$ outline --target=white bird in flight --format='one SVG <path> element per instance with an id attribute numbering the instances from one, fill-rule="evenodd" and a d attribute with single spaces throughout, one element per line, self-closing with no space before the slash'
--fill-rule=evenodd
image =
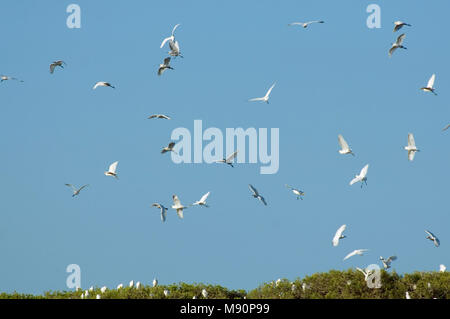
<path id="1" fill-rule="evenodd" d="M 357 270 L 361 272 L 364 276 L 365 281 L 367 281 L 369 276 L 370 276 L 370 274 L 375 270 L 368 270 L 366 269 L 364 270 L 358 267 L 356 267 Z"/>
<path id="2" fill-rule="evenodd" d="M 88 184 L 84 185 L 81 187 L 77 189 L 74 185 L 70 184 L 64 184 L 67 186 L 71 188 L 72 188 L 73 192 L 72 198 L 73 197 L 74 197 L 78 195 L 79 195 L 79 194 L 83 188 L 88 187 L 86 186 L 90 186 Z"/>
<path id="3" fill-rule="evenodd" d="M 339 151 L 340 154 L 352 154 L 350 155 L 356 156 L 355 155 L 350 148 L 348 144 L 345 140 L 341 134 L 339 134 L 338 137 L 338 141 L 341 148 Z"/>
<path id="4" fill-rule="evenodd" d="M 5 75 L 1 75 L 0 78 L 0 82 L 2 82 L 10 80 L 15 80 L 21 82 L 25 82 L 22 80 L 20 80 L 14 77 L 7 76 Z"/>
<path id="5" fill-rule="evenodd" d="M 218 163 L 224 163 L 232 167 L 234 167 L 233 165 L 233 161 L 236 156 L 238 152 L 239 151 L 236 151 L 230 155 L 225 159 L 223 159 L 215 162 Z"/>
<path id="6" fill-rule="evenodd" d="M 98 82 L 93 86 L 93 90 L 97 89 L 99 87 L 110 87 L 114 89 L 116 88 L 108 82 L 100 81 Z"/>
<path id="7" fill-rule="evenodd" d="M 154 114 L 150 116 L 149 115 L 148 119 L 152 119 L 154 118 L 161 119 L 165 119 L 169 120 L 172 119 L 168 116 L 163 114 Z"/>
<path id="8" fill-rule="evenodd" d="M 316 21 L 301 22 L 297 22 L 289 23 L 288 26 L 294 26 L 299 25 L 303 27 L 303 28 L 307 28 L 310 24 L 317 23 L 321 23 L 321 24 L 325 22 L 321 20 L 314 20 Z"/>
<path id="9" fill-rule="evenodd" d="M 177 152 L 173 150 L 174 146 L 175 146 L 175 142 L 172 142 L 168 144 L 168 146 L 163 148 L 161 152 L 161 154 L 163 154 L 167 152 L 175 152 L 173 153 L 177 154 Z"/>
<path id="10" fill-rule="evenodd" d="M 380 259 L 383 264 L 383 266 L 385 269 L 389 269 L 392 261 L 395 261 L 397 258 L 397 256 L 390 256 L 389 258 L 385 259 L 381 256 L 380 255 Z"/>
<path id="11" fill-rule="evenodd" d="M 268 105 L 269 103 L 269 97 L 271 93 L 272 90 L 276 84 L 275 82 L 269 89 L 264 97 L 254 98 L 248 100 L 251 101 L 262 101 L 267 103 Z"/>
<path id="12" fill-rule="evenodd" d="M 408 157 L 409 161 L 413 161 L 416 152 L 421 151 L 416 147 L 414 137 L 412 133 L 409 133 L 408 136 L 408 145 L 404 147 L 408 152 Z"/>
<path id="13" fill-rule="evenodd" d="M 446 131 L 449 127 L 450 129 L 450 124 L 446 125 L 442 130 L 442 131 Z"/>
<path id="14" fill-rule="evenodd" d="M 162 75 L 166 69 L 168 69 L 175 70 L 170 66 L 170 62 L 171 58 L 170 57 L 166 57 L 164 60 L 163 64 L 160 64 L 157 72 L 158 76 Z"/>
<path id="15" fill-rule="evenodd" d="M 297 196 L 297 200 L 299 199 L 303 200 L 302 196 L 306 195 L 305 194 L 304 192 L 298 189 L 294 188 L 291 186 L 286 184 L 285 186 L 290 189 L 291 189 L 293 193 Z"/>
<path id="16" fill-rule="evenodd" d="M 429 235 L 425 238 L 428 239 L 434 242 L 434 245 L 437 247 L 439 247 L 440 243 L 439 239 L 432 233 L 430 231 L 426 230 L 424 231 Z"/>
<path id="17" fill-rule="evenodd" d="M 393 31 L 393 32 L 397 32 L 399 30 L 404 26 L 412 26 L 409 24 L 405 23 L 401 21 L 395 21 L 394 24 L 395 25 Z"/>
<path id="18" fill-rule="evenodd" d="M 204 194 L 199 201 L 196 201 L 196 202 L 192 204 L 192 206 L 196 206 L 197 205 L 205 207 L 209 207 L 206 203 L 206 201 L 208 197 L 210 194 L 210 192 L 209 192 L 205 194 Z"/>
<path id="19" fill-rule="evenodd" d="M 250 184 L 249 183 L 249 187 L 252 193 L 253 193 L 252 195 L 253 197 L 259 199 L 264 205 L 268 205 L 267 204 L 265 200 L 264 197 L 261 196 L 256 189 L 257 188 L 255 188 Z"/>
<path id="20" fill-rule="evenodd" d="M 402 45 L 403 41 L 406 36 L 404 33 L 397 38 L 396 42 L 392 44 L 392 46 L 389 51 L 389 56 L 391 57 L 393 53 L 394 53 L 396 49 L 400 48 L 404 49 L 408 49 Z"/>
<path id="21" fill-rule="evenodd" d="M 179 42 L 177 41 L 169 40 L 169 44 L 170 50 L 168 53 L 170 55 L 174 57 L 179 57 L 183 58 L 180 51 Z"/>
<path id="22" fill-rule="evenodd" d="M 104 174 L 107 176 L 114 176 L 117 180 L 118 178 L 117 173 L 116 173 L 118 162 L 117 160 L 116 162 L 112 163 L 109 167 L 108 172 L 107 170 Z"/>
<path id="23" fill-rule="evenodd" d="M 175 37 L 174 35 L 175 31 L 180 24 L 176 24 L 178 25 L 175 25 L 172 31 L 171 36 L 168 37 L 163 40 L 160 47 L 161 49 L 165 44 L 166 42 L 170 40 L 174 41 Z"/>
<path id="24" fill-rule="evenodd" d="M 367 165 L 363 167 L 359 175 L 356 175 L 354 179 L 351 180 L 350 185 L 352 185 L 358 182 L 361 182 L 361 189 L 363 185 L 363 181 L 367 186 L 367 177 L 366 177 L 368 170 L 369 164 L 367 164 Z"/>
<path id="25" fill-rule="evenodd" d="M 363 255 L 364 252 L 368 251 L 368 249 L 359 249 L 355 250 L 350 253 L 346 256 L 345 256 L 343 260 L 344 260 L 344 261 L 353 256 L 358 255 Z"/>
<path id="26" fill-rule="evenodd" d="M 54 69 L 58 66 L 62 68 L 64 68 L 64 66 L 62 66 L 67 64 L 64 61 L 60 60 L 57 61 L 55 61 L 51 64 L 50 65 L 50 73 L 52 74 L 54 73 Z"/>
<path id="27" fill-rule="evenodd" d="M 166 220 L 167 211 L 168 209 L 163 205 L 158 203 L 154 203 L 153 202 L 152 207 L 156 207 L 160 209 L 161 218 L 162 222 L 165 222 Z"/>
<path id="28" fill-rule="evenodd" d="M 177 214 L 179 217 L 179 218 L 183 219 L 183 210 L 189 208 L 187 207 L 182 205 L 177 195 L 173 195 L 173 202 L 172 209 L 176 210 Z"/>
<path id="29" fill-rule="evenodd" d="M 343 235 L 344 230 L 345 232 L 346 226 L 345 224 L 344 224 L 337 230 L 332 240 L 332 243 L 334 247 L 338 246 L 339 242 L 340 239 L 347 238 L 345 237 L 347 236 Z"/>
<path id="30" fill-rule="evenodd" d="M 430 78 L 428 82 L 426 87 L 423 87 L 420 89 L 426 92 L 431 92 L 435 95 L 437 95 L 437 93 L 435 91 L 434 84 L 436 75 L 434 73 Z"/>

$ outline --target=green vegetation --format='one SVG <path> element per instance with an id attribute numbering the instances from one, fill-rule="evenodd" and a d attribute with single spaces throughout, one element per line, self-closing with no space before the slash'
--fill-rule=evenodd
<path id="1" fill-rule="evenodd" d="M 284 278 L 278 282 L 265 283 L 248 292 L 244 290 L 229 290 L 218 285 L 190 284 L 182 283 L 155 287 L 143 286 L 139 289 L 126 287 L 119 289 L 108 289 L 105 293 L 101 293 L 99 286 L 89 293 L 88 299 L 95 299 L 97 294 L 100 294 L 102 299 L 164 299 L 168 298 L 183 299 L 191 299 L 195 296 L 199 299 L 203 298 L 201 292 L 204 287 L 208 293 L 208 298 L 229 299 L 321 299 L 325 298 L 338 299 L 385 299 L 404 299 L 407 290 L 412 298 L 424 298 L 429 299 L 433 298 L 444 299 L 450 298 L 450 272 L 417 272 L 401 276 L 394 272 L 381 271 L 381 288 L 376 289 L 367 287 L 363 274 L 355 270 L 351 269 L 346 271 L 340 271 L 332 270 L 326 273 L 317 273 L 302 279 L 298 279 L 292 282 Z M 85 290 L 78 291 L 47 292 L 42 296 L 15 293 L 11 294 L 1 293 L 0 299 L 40 299 L 44 298 L 53 299 L 79 299 Z M 163 294 L 166 288 L 170 293 L 167 297 Z"/>

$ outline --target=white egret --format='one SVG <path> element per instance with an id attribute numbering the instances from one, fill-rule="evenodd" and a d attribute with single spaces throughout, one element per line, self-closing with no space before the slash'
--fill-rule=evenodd
<path id="1" fill-rule="evenodd" d="M 434 85 L 435 79 L 436 77 L 434 73 L 430 78 L 428 82 L 426 87 L 423 87 L 420 89 L 426 92 L 431 92 L 435 95 L 437 95 L 437 93 L 435 91 Z"/>
<path id="2" fill-rule="evenodd" d="M 366 164 L 362 169 L 359 175 L 356 175 L 354 179 L 351 180 L 350 185 L 352 185 L 358 182 L 361 182 L 361 189 L 362 187 L 364 182 L 367 186 L 367 179 L 366 174 L 367 176 L 369 164 Z"/>
<path id="3" fill-rule="evenodd" d="M 350 154 L 354 156 L 356 156 L 355 155 L 350 148 L 348 144 L 345 140 L 341 134 L 339 134 L 338 137 L 338 142 L 341 148 L 341 150 L 337 151 L 341 154 Z"/>
<path id="4" fill-rule="evenodd" d="M 219 160 L 215 162 L 218 163 L 224 163 L 232 167 L 234 167 L 233 165 L 233 161 L 236 156 L 238 152 L 239 151 L 236 151 L 230 155 L 225 159 Z"/>
<path id="5" fill-rule="evenodd" d="M 344 224 L 337 230 L 332 240 L 332 243 L 334 247 L 338 246 L 339 242 L 340 239 L 347 238 L 345 237 L 347 236 L 343 235 L 344 230 L 345 232 L 346 226 L 345 224 Z"/>
<path id="6" fill-rule="evenodd" d="M 256 189 L 257 188 L 255 188 L 250 184 L 249 183 L 249 188 L 253 194 L 252 195 L 253 197 L 259 199 L 264 205 L 268 205 L 267 204 L 265 200 L 264 197 L 261 196 Z"/>
<path id="7" fill-rule="evenodd" d="M 358 267 L 356 267 L 357 270 L 361 272 L 364 276 L 365 281 L 367 281 L 369 276 L 371 275 L 374 270 L 368 270 L 366 269 L 364 270 Z"/>
<path id="8" fill-rule="evenodd" d="M 386 259 L 381 256 L 380 255 L 380 259 L 382 263 L 384 268 L 387 269 L 389 269 L 392 261 L 395 261 L 397 258 L 397 256 L 390 256 L 390 257 Z"/>
<path id="9" fill-rule="evenodd" d="M 136 289 L 140 289 L 141 285 L 142 284 L 138 281 L 136 284 Z"/>
<path id="10" fill-rule="evenodd" d="M 407 299 L 411 299 L 410 295 L 408 291 L 407 290 L 405 294 L 406 298 Z"/>
<path id="11" fill-rule="evenodd" d="M 301 22 L 297 22 L 289 23 L 288 26 L 294 26 L 299 25 L 303 27 L 303 28 L 307 28 L 310 24 L 317 23 L 323 24 L 325 22 L 321 20 L 314 20 L 316 21 Z"/>
<path id="12" fill-rule="evenodd" d="M 99 294 L 97 294 L 96 297 L 96 299 L 101 299 L 101 295 Z"/>
<path id="13" fill-rule="evenodd" d="M 131 280 L 129 283 L 129 287 L 132 288 L 134 287 L 134 280 Z"/>
<path id="14" fill-rule="evenodd" d="M 89 291 L 87 290 L 86 289 L 84 294 L 85 298 L 89 297 Z"/>
<path id="15" fill-rule="evenodd" d="M 415 157 L 415 153 L 420 151 L 416 146 L 414 137 L 412 133 L 408 133 L 408 145 L 403 148 L 408 151 L 408 157 L 409 161 L 413 161 L 414 157 Z"/>
<path id="16" fill-rule="evenodd" d="M 21 82 L 25 82 L 22 80 L 20 80 L 14 77 L 12 77 L 4 75 L 0 75 L 0 82 L 2 82 L 10 80 L 15 80 Z"/>
<path id="17" fill-rule="evenodd" d="M 107 289 L 107 287 L 105 286 L 103 286 L 100 291 L 102 292 L 100 293 L 105 293 Z"/>
<path id="18" fill-rule="evenodd" d="M 117 287 L 117 291 L 118 290 L 123 288 L 123 284 L 119 284 Z"/>
<path id="19" fill-rule="evenodd" d="M 446 266 L 444 264 L 440 264 L 439 269 L 440 272 L 445 272 L 446 270 Z"/>
<path id="20" fill-rule="evenodd" d="M 165 288 L 163 292 L 165 297 L 168 297 L 170 295 L 170 291 L 166 289 Z"/>
<path id="21" fill-rule="evenodd" d="M 166 220 L 167 212 L 168 208 L 167 208 L 163 205 L 159 203 L 154 203 L 153 202 L 152 207 L 156 207 L 160 209 L 161 218 L 162 222 L 165 222 Z"/>
<path id="22" fill-rule="evenodd" d="M 406 49 L 408 49 L 402 45 L 403 41 L 406 36 L 405 34 L 401 34 L 397 39 L 395 43 L 393 43 L 389 51 L 389 57 L 391 57 L 395 50 L 399 48 Z"/>
<path id="23" fill-rule="evenodd" d="M 440 243 L 439 239 L 432 233 L 430 231 L 426 230 L 424 231 L 429 235 L 425 238 L 428 239 L 434 242 L 434 245 L 437 247 L 439 247 Z"/>
<path id="24" fill-rule="evenodd" d="M 344 260 L 344 261 L 353 256 L 358 255 L 362 256 L 364 253 L 365 252 L 369 250 L 367 249 L 358 249 L 356 250 L 355 250 L 350 253 L 346 256 L 345 256 L 343 260 Z"/>
<path id="25" fill-rule="evenodd" d="M 112 163 L 109 167 L 108 171 L 107 171 L 103 173 L 107 176 L 114 176 L 117 180 L 118 178 L 117 173 L 116 173 L 118 162 L 117 160 L 116 162 Z"/>
<path id="26" fill-rule="evenodd" d="M 163 114 L 154 114 L 150 116 L 149 115 L 148 119 L 158 118 L 159 119 L 165 119 L 169 120 L 172 119 L 168 116 Z"/>
<path id="27" fill-rule="evenodd" d="M 50 65 L 50 73 L 53 74 L 55 68 L 58 66 L 62 68 L 64 68 L 64 66 L 62 66 L 67 64 L 64 61 L 60 60 L 56 61 L 55 61 L 51 64 Z"/>
<path id="28" fill-rule="evenodd" d="M 174 34 L 176 29 L 177 29 L 178 26 L 180 26 L 180 24 L 176 24 L 178 25 L 175 25 L 172 31 L 171 36 L 168 37 L 163 40 L 160 47 L 161 49 L 164 46 L 167 41 L 172 40 L 172 42 L 175 38 Z"/>
<path id="29" fill-rule="evenodd" d="M 67 186 L 71 188 L 72 188 L 73 192 L 72 198 L 73 197 L 74 197 L 78 195 L 79 195 L 79 194 L 83 188 L 88 187 L 86 186 L 90 186 L 88 184 L 84 185 L 81 187 L 77 189 L 74 185 L 70 184 L 64 184 Z"/>
<path id="30" fill-rule="evenodd" d="M 168 144 L 168 146 L 163 148 L 161 152 L 161 154 L 163 154 L 167 152 L 175 152 L 173 153 L 177 154 L 177 152 L 173 150 L 174 146 L 175 146 L 175 142 L 172 142 Z"/>
<path id="31" fill-rule="evenodd" d="M 297 196 L 297 200 L 299 199 L 303 200 L 302 196 L 306 195 L 305 194 L 304 192 L 298 189 L 294 188 L 293 187 L 286 184 L 285 186 L 290 189 L 291 189 L 293 193 Z"/>
<path id="32" fill-rule="evenodd" d="M 92 285 L 89 289 L 90 293 L 91 292 L 95 289 L 94 288 Z"/>
<path id="33" fill-rule="evenodd" d="M 169 46 L 171 51 L 168 52 L 169 55 L 175 57 L 179 57 L 183 58 L 180 51 L 179 42 L 177 41 L 169 40 Z"/>
<path id="34" fill-rule="evenodd" d="M 116 88 L 108 82 L 100 81 L 98 82 L 93 86 L 93 90 L 97 89 L 99 87 L 110 87 L 114 89 Z"/>
<path id="35" fill-rule="evenodd" d="M 201 293 L 202 293 L 203 298 L 206 298 L 204 299 L 208 298 L 208 293 L 206 289 L 204 288 L 203 288 Z"/>
<path id="36" fill-rule="evenodd" d="M 176 210 L 177 214 L 179 217 L 179 218 L 183 219 L 183 210 L 189 208 L 187 207 L 182 205 L 177 195 L 173 195 L 173 204 L 172 209 Z"/>
<path id="37" fill-rule="evenodd" d="M 205 207 L 209 207 L 206 203 L 206 201 L 208 197 L 210 194 L 210 192 L 209 192 L 205 194 L 204 194 L 199 201 L 196 201 L 196 202 L 192 204 L 192 206 L 196 206 L 197 205 Z"/>
<path id="38" fill-rule="evenodd" d="M 394 24 L 395 25 L 393 31 L 393 32 L 397 32 L 399 30 L 404 26 L 411 26 L 410 24 L 402 22 L 403 21 L 395 21 Z"/>
<path id="39" fill-rule="evenodd" d="M 271 92 L 274 87 L 276 83 L 274 83 L 269 89 L 266 93 L 267 94 L 263 97 L 249 99 L 249 101 L 262 101 L 267 103 L 268 105 L 269 103 L 269 99 Z"/>
<path id="40" fill-rule="evenodd" d="M 162 75 L 166 69 L 168 69 L 175 70 L 170 66 L 170 62 L 171 58 L 170 57 L 166 57 L 168 58 L 165 58 L 163 64 L 160 64 L 157 72 L 158 76 Z"/>
<path id="41" fill-rule="evenodd" d="M 153 287 L 156 287 L 158 284 L 158 282 L 157 278 L 154 278 L 152 283 Z"/>

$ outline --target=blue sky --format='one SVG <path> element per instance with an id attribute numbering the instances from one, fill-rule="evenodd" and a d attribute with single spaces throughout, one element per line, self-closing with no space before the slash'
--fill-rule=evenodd
<path id="1" fill-rule="evenodd" d="M 1 84 L 0 145 L 2 152 L 0 171 L 0 291 L 36 293 L 66 289 L 66 265 L 77 264 L 81 266 L 83 289 L 92 285 L 113 287 L 133 280 L 148 284 L 157 276 L 161 284 L 181 282 L 219 284 L 232 289 L 253 289 L 263 282 L 283 278 L 293 279 L 318 272 L 377 264 L 379 256 L 398 255 L 393 267 L 397 272 L 436 271 L 441 263 L 450 266 L 448 229 L 450 224 L 448 187 L 449 133 L 440 130 L 450 122 L 446 90 L 450 86 L 449 63 L 450 43 L 442 40 L 450 5 L 449 1 L 267 1 L 135 1 L 43 1 L 5 0 L 0 3 L 1 34 L 0 73 L 23 79 L 24 83 L 8 81 Z M 202 119 L 204 128 L 280 128 L 280 168 L 276 175 L 259 175 L 260 164 L 240 164 L 233 168 L 217 164 L 175 164 L 159 150 L 168 144 L 172 130 L 184 126 L 192 131 L 195 119 Z M 192 203 L 210 190 L 209 208 L 188 208 L 182 221 L 170 209 L 167 222 L 163 224 L 152 202 L 170 205 L 172 194 L 177 194 L 183 203 Z M 173 68 L 159 77 L 155 74 L 169 48 L 158 48 L 176 23 L 182 23 L 175 33 L 185 59 L 172 60 Z M 407 34 L 404 44 L 409 50 L 398 50 L 390 59 L 386 53 L 399 34 L 391 32 L 395 20 L 403 20 L 413 25 L 401 30 Z M 366 7 L 372 3 L 381 5 L 381 29 L 366 28 Z M 66 7 L 73 2 L 81 6 L 82 29 L 68 29 Z M 349 186 L 349 181 L 369 162 L 368 187 Z M 409 163 L 404 148 L 411 131 L 421 152 Z M 357 157 L 338 155 L 337 134 L 343 134 Z M 304 29 L 286 26 L 292 21 L 324 19 L 325 23 Z M 336 248 L 330 242 L 338 226 L 347 223 L 346 238 Z M 262 96 L 274 81 L 270 104 L 246 102 L 249 98 Z M 435 72 L 437 97 L 419 90 Z M 268 201 L 267 208 L 249 195 L 248 184 L 253 184 Z M 306 191 L 305 199 L 299 202 L 283 185 L 290 184 Z M 74 199 L 65 183 L 91 185 Z M 102 174 L 117 159 L 119 181 Z M 427 228 L 442 240 L 439 249 L 424 237 Z M 59 58 L 68 64 L 51 75 L 47 66 Z M 341 261 L 348 252 L 361 248 L 371 249 L 367 254 Z M 110 81 L 117 89 L 91 89 L 97 81 Z M 146 119 L 153 112 L 171 115 L 171 121 Z"/>

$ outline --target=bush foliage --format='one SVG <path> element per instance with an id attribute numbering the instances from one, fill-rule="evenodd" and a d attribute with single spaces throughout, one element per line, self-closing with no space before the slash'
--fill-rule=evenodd
<path id="1" fill-rule="evenodd" d="M 207 289 L 209 299 L 241 299 L 245 298 L 252 299 L 404 299 L 407 291 L 412 299 L 418 298 L 423 299 L 446 299 L 450 297 L 450 272 L 416 272 L 400 276 L 395 272 L 389 273 L 381 269 L 381 288 L 369 288 L 362 273 L 352 269 L 346 271 L 340 271 L 332 270 L 326 273 L 318 273 L 293 281 L 282 279 L 263 284 L 248 292 L 244 290 L 230 290 L 218 285 L 192 284 L 183 283 L 167 285 L 161 285 L 156 287 L 142 286 L 138 289 L 127 287 L 119 289 L 107 289 L 105 293 L 101 293 L 100 287 L 95 287 L 85 299 L 95 299 L 98 294 L 103 299 L 166 299 L 170 298 L 181 299 L 203 298 L 201 289 Z M 75 291 L 53 291 L 45 292 L 42 296 L 14 293 L 10 294 L 0 293 L 0 299 L 80 299 L 85 290 Z M 164 290 L 169 290 L 169 295 L 165 297 Z"/>

